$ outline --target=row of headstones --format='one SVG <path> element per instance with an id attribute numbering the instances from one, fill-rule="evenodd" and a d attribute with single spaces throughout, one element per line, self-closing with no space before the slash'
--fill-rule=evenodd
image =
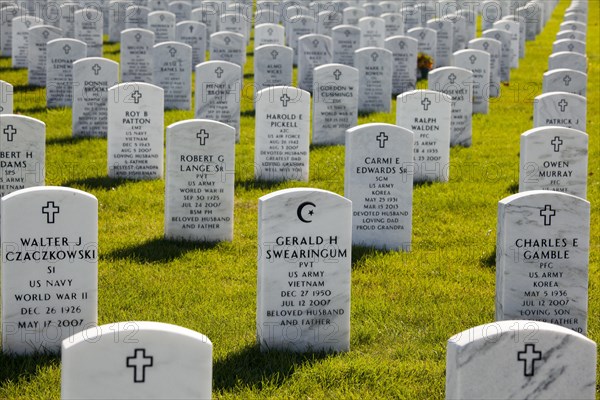
<path id="1" fill-rule="evenodd" d="M 507 197 L 499 203 L 497 252 L 496 319 L 501 322 L 467 331 L 450 339 L 448 346 L 447 390 L 449 398 L 497 398 L 508 390 L 518 397 L 534 390 L 585 396 L 594 393 L 595 369 L 595 344 L 584 337 L 587 325 L 587 293 L 590 207 L 588 202 L 576 196 L 548 191 L 531 191 Z M 156 354 L 156 371 L 169 370 L 161 345 L 170 348 L 170 356 L 193 343 L 205 343 L 204 351 L 198 353 L 188 350 L 186 356 L 202 354 L 205 359 L 194 368 L 210 369 L 210 343 L 207 338 L 179 328 L 153 323 L 129 323 L 97 328 L 97 279 L 98 241 L 97 198 L 72 188 L 39 187 L 21 190 L 3 197 L 0 234 L 3 248 L 2 271 L 2 313 L 3 351 L 10 354 L 29 354 L 42 351 L 55 352 L 63 341 L 63 396 L 80 394 L 90 376 L 110 378 L 127 388 L 119 396 L 157 387 L 144 377 Z M 257 298 L 257 340 L 262 351 L 277 349 L 295 351 L 348 351 L 350 346 L 350 288 L 353 206 L 349 199 L 324 190 L 297 188 L 274 192 L 259 199 Z M 480 375 L 499 378 L 481 365 L 485 360 L 496 365 L 512 365 L 517 372 L 500 374 L 500 381 L 513 385 L 483 384 L 468 374 L 481 369 Z M 586 357 L 594 360 L 584 370 L 568 368 L 564 364 L 581 363 Z M 556 362 L 568 369 L 548 380 L 548 374 L 557 367 Z M 172 333 L 187 333 L 189 340 L 171 340 Z M 81 368 L 81 363 L 95 360 L 93 368 Z M 507 352 L 519 354 L 516 358 L 507 356 Z M 164 388 L 157 393 L 172 393 L 168 390 Z M 191 366 L 178 359 L 178 365 Z M 210 376 L 203 382 L 210 387 Z M 110 340 L 117 335 L 124 340 Z M 587 350 L 580 355 L 579 346 Z"/>

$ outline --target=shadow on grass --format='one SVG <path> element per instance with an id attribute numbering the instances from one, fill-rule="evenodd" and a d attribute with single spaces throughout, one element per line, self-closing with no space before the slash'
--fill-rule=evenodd
<path id="1" fill-rule="evenodd" d="M 255 109 L 253 109 L 251 110 L 240 111 L 242 112 L 240 113 L 241 117 L 255 117 Z"/>
<path id="2" fill-rule="evenodd" d="M 34 92 L 36 91 L 45 89 L 45 87 L 36 86 L 26 85 L 15 85 L 13 89 L 14 94 L 15 93 L 20 92 Z"/>
<path id="3" fill-rule="evenodd" d="M 363 264 L 364 261 L 378 255 L 384 255 L 393 252 L 400 251 L 395 249 L 380 249 L 372 247 L 364 246 L 352 245 L 352 268 L 353 270 Z"/>
<path id="4" fill-rule="evenodd" d="M 75 137 L 71 136 L 68 136 L 64 137 L 59 137 L 47 139 L 46 142 L 47 145 L 62 144 L 75 144 L 83 141 L 87 141 L 99 139 L 106 139 L 106 137 L 80 137 L 82 136 Z"/>
<path id="5" fill-rule="evenodd" d="M 428 187 L 433 185 L 436 182 L 430 181 L 421 181 L 419 182 L 414 182 L 413 185 L 414 188 L 424 187 Z M 446 183 L 444 182 L 437 182 L 438 183 Z"/>
<path id="6" fill-rule="evenodd" d="M 140 244 L 135 245 L 113 251 L 107 254 L 105 258 L 128 259 L 133 259 L 137 261 L 149 263 L 158 262 L 168 262 L 173 260 L 188 252 L 196 250 L 212 249 L 220 243 L 215 242 L 213 243 L 203 243 L 187 241 L 173 240 L 169 240 L 162 238 L 156 238 Z"/>
<path id="7" fill-rule="evenodd" d="M 45 106 L 25 107 L 19 106 L 14 108 L 17 113 L 21 113 L 26 115 L 30 113 L 43 113 L 48 111 L 48 110 Z"/>
<path id="8" fill-rule="evenodd" d="M 139 181 L 117 178 L 111 178 L 107 176 L 99 176 L 95 177 L 92 177 L 80 179 L 76 179 L 65 182 L 62 186 L 81 186 L 92 189 L 97 189 L 110 190 L 114 188 L 118 187 L 130 182 L 137 182 Z"/>
<path id="9" fill-rule="evenodd" d="M 302 366 L 314 364 L 328 357 L 330 353 L 321 352 L 317 353 L 296 353 L 280 351 L 261 352 L 258 345 L 249 346 L 214 363 L 213 368 L 213 378 L 214 388 L 219 391 L 228 391 L 240 386 L 254 387 L 261 391 L 264 385 L 280 387 Z"/>
<path id="10" fill-rule="evenodd" d="M 496 252 L 494 249 L 489 255 L 485 255 L 481 257 L 479 261 L 479 265 L 484 268 L 489 268 L 495 270 L 496 266 Z"/>
<path id="11" fill-rule="evenodd" d="M 0 386 L 7 382 L 28 382 L 34 379 L 41 367 L 49 366 L 53 365 L 58 367 L 60 364 L 60 358 L 56 355 L 38 354 L 30 356 L 8 356 L 4 354 L 0 354 L 0 365 L 3 365 L 0 369 Z"/>
<path id="12" fill-rule="evenodd" d="M 248 190 L 252 190 L 256 189 L 263 190 L 271 190 L 278 189 L 284 184 L 288 183 L 289 185 L 290 181 L 273 181 L 255 180 L 253 176 L 252 178 L 240 180 L 235 182 L 235 190 L 241 189 Z"/>
<path id="13" fill-rule="evenodd" d="M 242 76 L 246 79 L 248 79 L 254 77 L 254 74 L 252 73 L 247 73 Z"/>
<path id="14" fill-rule="evenodd" d="M 507 190 L 511 195 L 519 192 L 519 183 L 513 183 L 508 186 Z"/>

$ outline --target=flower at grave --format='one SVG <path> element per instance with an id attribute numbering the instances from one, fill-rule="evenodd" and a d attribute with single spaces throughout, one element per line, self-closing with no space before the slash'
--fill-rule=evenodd
<path id="1" fill-rule="evenodd" d="M 430 56 L 424 53 L 419 52 L 418 54 L 417 61 L 417 67 L 420 69 L 424 69 L 431 70 L 433 67 L 433 58 Z"/>

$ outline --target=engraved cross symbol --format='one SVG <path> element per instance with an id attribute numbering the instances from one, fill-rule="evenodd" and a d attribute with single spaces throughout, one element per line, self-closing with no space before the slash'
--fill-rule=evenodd
<path id="1" fill-rule="evenodd" d="M 568 46 L 568 50 L 572 52 L 574 48 L 574 44 L 570 43 Z"/>
<path id="2" fill-rule="evenodd" d="M 570 85 L 570 81 L 573 79 L 568 75 L 566 75 L 563 79 L 563 81 L 567 87 Z"/>
<path id="3" fill-rule="evenodd" d="M 269 28 L 267 31 L 269 36 L 272 36 L 274 32 L 273 28 Z"/>
<path id="4" fill-rule="evenodd" d="M 217 78 L 221 78 L 222 75 L 224 71 L 221 67 L 219 67 L 214 70 L 214 71 L 217 76 Z"/>
<path id="5" fill-rule="evenodd" d="M 278 54 L 279 54 L 277 50 L 272 50 L 272 52 L 270 53 L 274 61 L 277 58 Z"/>
<path id="6" fill-rule="evenodd" d="M 90 12 L 86 12 L 86 19 L 89 21 L 93 20 L 92 19 L 92 13 Z M 140 9 L 139 11 L 138 9 L 138 15 L 139 13 Z"/>
<path id="7" fill-rule="evenodd" d="M 348 29 L 344 31 L 344 35 L 346 36 L 347 39 L 350 35 L 351 33 Z"/>
<path id="8" fill-rule="evenodd" d="M 160 19 L 161 22 L 163 22 L 165 18 L 165 15 L 160 15 L 159 19 Z"/>
<path id="9" fill-rule="evenodd" d="M 141 39 L 142 35 L 140 33 L 136 33 L 134 37 L 138 43 Z"/>
<path id="10" fill-rule="evenodd" d="M 406 43 L 404 41 L 400 41 L 399 44 L 400 49 L 402 50 L 406 47 Z"/>
<path id="11" fill-rule="evenodd" d="M 371 54 L 371 59 L 372 57 L 373 62 L 376 62 L 379 57 L 379 55 L 378 54 L 374 52 L 374 53 Z"/>
<path id="12" fill-rule="evenodd" d="M 369 26 L 370 24 L 370 28 L 373 28 L 375 24 L 375 21 L 371 20 L 373 21 L 370 21 Z"/>
<path id="13" fill-rule="evenodd" d="M 473 66 L 477 60 L 477 57 L 475 55 L 471 55 L 469 58 L 470 61 Z"/>
<path id="14" fill-rule="evenodd" d="M 139 100 L 142 98 L 142 94 L 137 90 L 136 90 L 132 93 L 131 97 L 133 98 L 135 104 L 139 104 Z"/>
<path id="15" fill-rule="evenodd" d="M 342 75 L 342 72 L 338 69 L 336 69 L 333 73 L 333 74 L 335 78 L 335 80 L 339 80 Z"/>
<path id="16" fill-rule="evenodd" d="M 485 51 L 486 50 L 487 51 L 489 47 L 489 41 L 488 43 L 487 41 L 483 43 L 483 47 Z"/>
<path id="17" fill-rule="evenodd" d="M 561 112 L 565 112 L 567 105 L 568 107 L 568 102 L 564 99 L 562 99 L 558 104 L 558 105 L 560 108 Z"/>
<path id="18" fill-rule="evenodd" d="M 551 218 L 556 215 L 556 210 L 552 209 L 551 205 L 546 205 L 545 204 L 544 209 L 540 210 L 540 216 L 544 217 L 544 225 L 547 226 L 551 226 Z"/>
<path id="19" fill-rule="evenodd" d="M 425 36 L 426 36 L 426 32 L 423 30 L 422 29 L 419 35 L 419 37 L 422 39 L 420 40 L 424 40 Z"/>
<path id="20" fill-rule="evenodd" d="M 146 356 L 146 349 L 134 349 L 134 355 L 126 358 L 126 366 L 129 368 L 134 368 L 134 383 L 145 383 L 145 368 L 153 366 L 153 356 Z"/>
<path id="21" fill-rule="evenodd" d="M 388 139 L 389 139 L 385 132 L 380 132 L 376 139 L 378 140 L 380 149 L 381 148 L 385 148 L 385 144 Z"/>
<path id="22" fill-rule="evenodd" d="M 50 34 L 49 31 L 45 30 L 44 32 L 43 30 L 42 36 L 45 38 L 43 39 L 47 39 L 48 38 Z"/>
<path id="23" fill-rule="evenodd" d="M 554 147 L 554 152 L 559 152 L 560 150 L 560 148 L 563 143 L 563 142 L 559 136 L 555 136 L 551 142 L 551 143 Z"/>
<path id="24" fill-rule="evenodd" d="M 31 21 L 27 20 L 25 21 L 25 25 L 28 29 L 31 25 Z"/>
<path id="25" fill-rule="evenodd" d="M 188 29 L 189 29 L 190 34 L 193 33 L 194 29 L 194 26 L 192 25 L 190 25 Z"/>
<path id="26" fill-rule="evenodd" d="M 534 376 L 535 372 L 535 361 L 539 361 L 542 360 L 542 351 L 535 351 L 535 344 L 526 344 L 524 350 L 519 352 L 517 357 L 518 361 L 524 362 L 524 377 L 530 377 Z"/>
<path id="27" fill-rule="evenodd" d="M 7 141 L 12 143 L 14 135 L 17 134 L 17 129 L 14 128 L 13 125 L 8 125 L 3 131 L 3 132 L 7 137 Z"/>
<path id="28" fill-rule="evenodd" d="M 316 39 L 315 38 L 312 42 L 314 48 L 315 48 L 319 45 L 319 41 Z"/>
<path id="29" fill-rule="evenodd" d="M 427 111 L 429 106 L 431 105 L 431 101 L 427 98 L 424 98 L 421 102 L 421 103 L 423 106 L 424 111 Z"/>
<path id="30" fill-rule="evenodd" d="M 505 24 L 505 30 L 508 30 L 506 31 L 510 30 L 510 25 L 509 24 Z"/>
<path id="31" fill-rule="evenodd" d="M 392 23 L 395 22 L 396 18 L 395 16 L 391 16 L 390 19 Z"/>
<path id="32" fill-rule="evenodd" d="M 495 39 L 498 40 L 500 40 L 501 36 L 501 35 L 500 33 L 496 33 L 495 35 Z"/>
<path id="33" fill-rule="evenodd" d="M 225 44 L 228 45 L 231 43 L 231 38 L 228 36 L 227 35 L 224 39 Z"/>
<path id="34" fill-rule="evenodd" d="M 92 69 L 94 73 L 94 75 L 96 75 L 97 76 L 101 70 L 102 69 L 100 65 L 96 63 L 96 64 L 93 65 Z"/>
<path id="35" fill-rule="evenodd" d="M 48 201 L 46 205 L 47 206 L 42 207 L 42 213 L 46 215 L 47 219 L 47 223 L 51 224 L 55 223 L 55 214 L 57 214 L 60 212 L 60 208 L 52 201 Z"/>
<path id="36" fill-rule="evenodd" d="M 454 84 L 456 79 L 457 79 L 456 75 L 453 73 L 451 73 L 448 77 L 449 80 L 451 84 Z"/>
<path id="37" fill-rule="evenodd" d="M 287 107 L 288 103 L 291 99 L 287 94 L 283 94 L 280 99 L 280 100 L 282 103 L 283 107 Z"/>
<path id="38" fill-rule="evenodd" d="M 175 57 L 175 56 L 177 52 L 177 51 L 174 47 L 170 47 L 169 50 L 169 54 L 170 52 L 171 57 Z"/>
<path id="39" fill-rule="evenodd" d="M 203 146 L 206 144 L 206 139 L 210 138 L 209 137 L 209 133 L 204 129 L 202 129 L 197 133 L 196 137 L 200 140 L 200 145 Z"/>

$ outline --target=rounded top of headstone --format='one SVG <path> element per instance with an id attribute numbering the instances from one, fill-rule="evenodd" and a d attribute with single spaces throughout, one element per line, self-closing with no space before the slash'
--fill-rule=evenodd
<path id="1" fill-rule="evenodd" d="M 448 94 L 433 90 L 425 89 L 418 89 L 416 90 L 408 91 L 398 95 L 397 98 L 397 103 L 400 104 L 407 101 L 408 99 L 417 98 L 421 99 L 425 96 L 434 96 L 437 98 L 443 99 L 446 103 L 451 105 L 452 101 L 452 96 L 448 95 Z"/>
<path id="2" fill-rule="evenodd" d="M 97 202 L 97 198 L 93 195 L 87 192 L 77 189 L 65 187 L 57 186 L 37 186 L 33 187 L 27 188 L 15 191 L 2 197 L 1 202 L 9 201 L 15 197 L 22 196 L 34 195 L 41 191 L 50 195 L 54 193 L 57 194 L 71 194 L 75 196 L 84 197 Z"/>
<path id="3" fill-rule="evenodd" d="M 274 198 L 282 198 L 314 195 L 315 194 L 319 194 L 330 197 L 330 198 L 339 200 L 342 203 L 351 204 L 350 200 L 336 193 L 329 191 L 321 189 L 315 188 L 289 188 L 276 191 L 265 195 L 259 198 L 259 202 L 264 202 L 270 200 Z"/>
<path id="4" fill-rule="evenodd" d="M 572 201 L 578 201 L 590 204 L 588 201 L 580 197 L 567 193 L 548 190 L 532 190 L 514 194 L 504 198 L 498 202 L 499 204 L 508 205 L 514 202 L 518 202 L 521 200 L 526 199 L 525 201 L 529 202 L 533 199 L 541 196 L 545 198 L 552 197 L 556 198 L 557 200 L 564 199 L 568 199 Z"/>

